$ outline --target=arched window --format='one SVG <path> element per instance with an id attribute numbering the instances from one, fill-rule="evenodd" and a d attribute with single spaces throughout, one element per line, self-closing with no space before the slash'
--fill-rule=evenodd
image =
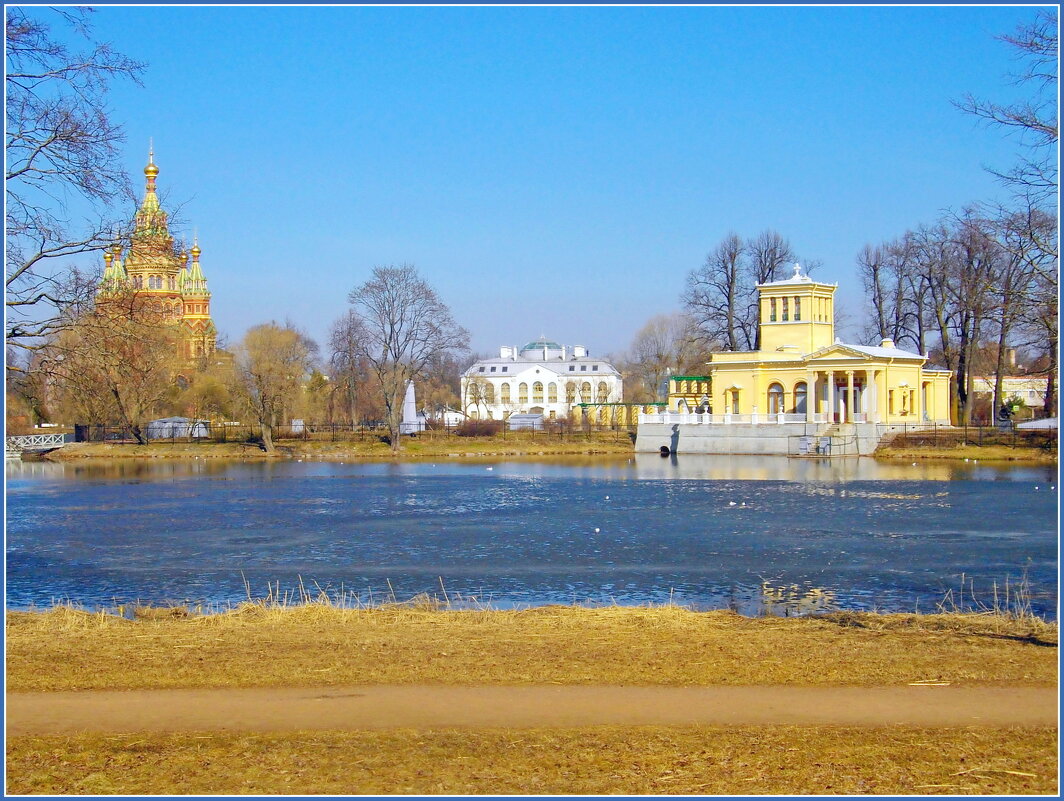
<path id="1" fill-rule="evenodd" d="M 801 321 L 801 312 L 800 297 L 795 296 L 794 299 L 794 321 Z"/>
<path id="2" fill-rule="evenodd" d="M 518 403 L 528 403 L 528 385 L 524 382 L 520 382 L 518 389 Z"/>
<path id="3" fill-rule="evenodd" d="M 577 386 L 575 382 L 569 381 L 565 387 L 565 391 L 566 403 L 571 404 L 576 401 L 577 393 Z"/>
<path id="4" fill-rule="evenodd" d="M 775 298 L 771 298 L 769 302 L 770 304 L 770 322 L 775 322 L 777 319 L 777 306 Z"/>
<path id="5" fill-rule="evenodd" d="M 542 403 L 544 398 L 544 384 L 538 381 L 533 383 L 532 392 L 532 401 L 535 403 Z"/>
<path id="6" fill-rule="evenodd" d="M 176 278 L 173 276 L 168 276 L 168 290 L 176 290 Z"/>
<path id="7" fill-rule="evenodd" d="M 483 390 L 484 402 L 488 404 L 495 404 L 495 389 L 493 385 L 489 383 L 485 383 Z"/>
<path id="8" fill-rule="evenodd" d="M 607 383 L 603 381 L 598 383 L 597 394 L 597 402 L 604 403 L 608 401 L 609 397 L 609 389 Z"/>
<path id="9" fill-rule="evenodd" d="M 138 289 L 143 288 L 143 275 L 135 275 L 133 278 L 133 288 Z"/>
<path id="10" fill-rule="evenodd" d="M 794 392 L 794 412 L 797 414 L 805 414 L 807 410 L 807 386 L 806 382 L 800 382 L 795 385 Z"/>
<path id="11" fill-rule="evenodd" d="M 547 385 L 547 399 L 548 403 L 557 403 L 558 399 L 557 383 L 552 382 Z"/>
<path id="12" fill-rule="evenodd" d="M 776 414 L 784 412 L 784 407 L 783 396 L 784 398 L 783 387 L 778 383 L 772 383 L 768 389 L 768 414 Z"/>
<path id="13" fill-rule="evenodd" d="M 788 298 L 783 296 L 782 301 L 782 321 L 789 321 L 788 302 Z"/>
<path id="14" fill-rule="evenodd" d="M 503 383 L 500 388 L 500 401 L 504 404 L 509 404 L 511 401 L 511 389 L 509 383 Z"/>
<path id="15" fill-rule="evenodd" d="M 580 388 L 580 398 L 582 403 L 590 403 L 592 399 L 592 385 L 588 382 L 583 382 Z"/>

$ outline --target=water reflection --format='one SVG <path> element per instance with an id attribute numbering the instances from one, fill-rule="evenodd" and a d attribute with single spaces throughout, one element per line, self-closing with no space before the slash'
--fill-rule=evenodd
<path id="1" fill-rule="evenodd" d="M 605 456 L 560 457 L 519 460 L 490 457 L 457 460 L 381 462 L 195 459 L 118 459 L 57 462 L 6 460 L 7 480 L 23 478 L 46 479 L 131 479 L 160 480 L 198 476 L 255 477 L 263 480 L 291 476 L 386 475 L 404 477 L 493 474 L 510 477 L 553 477 L 627 479 L 687 479 L 809 482 L 994 480 L 1055 482 L 1056 467 L 1052 465 L 999 462 L 990 463 L 924 460 L 915 463 L 881 460 L 870 457 L 840 458 L 791 458 L 783 456 L 735 455 L 731 456 L 635 454 L 629 457 Z"/>
<path id="2" fill-rule="evenodd" d="M 246 597 L 245 579 L 258 598 L 279 581 L 281 595 L 304 583 L 367 600 L 392 591 L 401 598 L 441 590 L 502 605 L 566 602 L 674 602 L 759 613 L 768 604 L 803 612 L 825 602 L 844 608 L 929 609 L 966 575 L 981 588 L 1027 573 L 1038 611 L 1051 615 L 1056 601 L 1056 487 L 1053 467 L 884 463 L 869 459 L 801 460 L 772 457 L 651 456 L 625 458 L 540 461 L 358 463 L 277 461 L 147 460 L 64 463 L 7 463 L 7 601 L 13 608 L 67 598 L 91 604 L 125 600 L 231 602 Z"/>

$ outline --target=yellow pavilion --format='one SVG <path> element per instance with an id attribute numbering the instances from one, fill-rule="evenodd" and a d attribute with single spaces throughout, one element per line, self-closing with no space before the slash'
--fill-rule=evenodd
<path id="1" fill-rule="evenodd" d="M 883 339 L 877 347 L 841 343 L 834 333 L 834 294 L 838 285 L 815 282 L 796 265 L 794 276 L 759 286 L 761 350 L 750 352 L 725 352 L 712 354 L 709 364 L 711 387 L 711 413 L 748 418 L 749 422 L 775 422 L 781 414 L 790 422 L 914 424 L 925 423 L 950 424 L 949 392 L 951 372 L 926 365 L 928 356 L 899 349 L 891 339 Z"/>
<path id="2" fill-rule="evenodd" d="M 834 333 L 834 295 L 838 285 L 813 281 L 797 264 L 791 277 L 757 286 L 760 317 L 760 350 L 713 353 L 705 376 L 680 377 L 671 381 L 667 412 L 657 415 L 641 415 L 637 450 L 669 449 L 711 453 L 838 453 L 841 449 L 851 454 L 871 452 L 884 435 L 895 429 L 950 424 L 950 371 L 927 365 L 928 356 L 899 349 L 889 338 L 872 347 L 842 343 Z"/>

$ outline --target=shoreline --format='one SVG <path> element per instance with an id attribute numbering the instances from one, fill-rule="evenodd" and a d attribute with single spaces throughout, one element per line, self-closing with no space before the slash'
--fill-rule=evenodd
<path id="1" fill-rule="evenodd" d="M 267 454 L 256 445 L 240 443 L 153 443 L 146 445 L 95 443 L 74 443 L 33 457 L 24 461 L 69 462 L 83 460 L 150 459 L 225 459 L 249 461 L 286 460 L 372 462 L 442 460 L 498 460 L 591 457 L 598 459 L 620 459 L 649 454 L 637 454 L 626 431 L 619 436 L 597 434 L 588 439 L 576 438 L 553 442 L 546 436 L 539 439 L 505 438 L 433 441 L 419 442 L 394 454 L 387 444 L 376 442 L 315 442 L 278 445 L 276 454 Z M 1023 447 L 963 445 L 939 448 L 893 448 L 888 445 L 865 457 L 887 462 L 913 460 L 936 461 L 976 461 L 989 464 L 1057 464 L 1058 454 L 1035 447 Z"/>

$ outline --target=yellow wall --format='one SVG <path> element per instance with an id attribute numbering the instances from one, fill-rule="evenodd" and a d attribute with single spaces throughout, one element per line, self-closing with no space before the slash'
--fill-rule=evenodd
<path id="1" fill-rule="evenodd" d="M 833 315 L 833 297 L 836 287 L 831 285 L 808 282 L 796 282 L 787 284 L 763 286 L 760 291 L 760 315 L 761 351 L 775 351 L 790 346 L 798 354 L 808 354 L 832 344 L 834 340 Z M 801 318 L 795 321 L 796 307 Z M 775 304 L 775 320 L 772 319 L 773 304 Z"/>
<path id="2" fill-rule="evenodd" d="M 872 360 L 848 363 L 841 359 L 818 361 L 808 365 L 797 358 L 789 363 L 713 363 L 712 413 L 717 414 L 731 413 L 766 416 L 770 413 L 770 388 L 777 383 L 782 389 L 782 408 L 786 414 L 796 414 L 797 399 L 796 391 L 803 382 L 806 386 L 806 403 L 816 415 L 828 415 L 829 408 L 824 388 L 829 370 L 837 389 L 833 412 L 840 413 L 849 400 L 849 371 L 853 371 L 855 412 L 865 415 L 867 420 L 885 423 L 925 423 L 925 403 L 928 421 L 949 422 L 949 374 L 938 372 L 924 373 L 921 365 L 913 363 L 891 363 L 887 360 Z M 670 409 L 675 408 L 670 397 Z"/>

